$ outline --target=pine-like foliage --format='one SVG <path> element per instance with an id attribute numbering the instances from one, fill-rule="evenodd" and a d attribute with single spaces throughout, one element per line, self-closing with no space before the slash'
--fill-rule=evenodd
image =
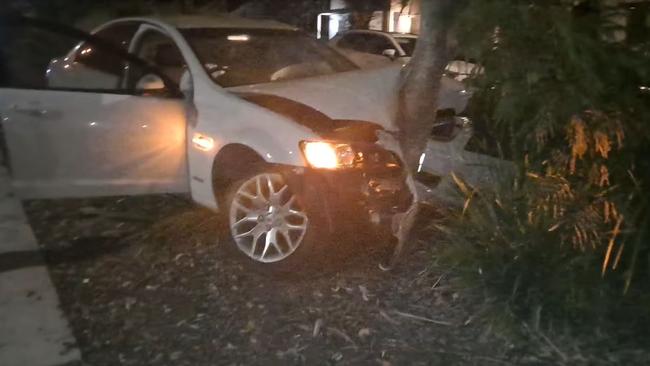
<path id="1" fill-rule="evenodd" d="M 442 257 L 456 266 L 464 279 L 484 290 L 489 303 L 517 319 L 531 320 L 536 327 L 566 324 L 590 327 L 624 323 L 632 329 L 649 319 L 650 215 L 648 201 L 650 194 L 650 9 L 649 1 L 531 0 L 472 0 L 465 10 L 456 30 L 460 54 L 483 65 L 469 81 L 476 91 L 471 112 L 477 125 L 477 139 L 496 140 L 499 154 L 513 161 L 517 171 L 513 180 L 505 180 L 500 186 L 480 189 L 468 186 L 456 177 L 465 199 L 464 209 L 454 215 L 444 230 L 451 240 Z"/>

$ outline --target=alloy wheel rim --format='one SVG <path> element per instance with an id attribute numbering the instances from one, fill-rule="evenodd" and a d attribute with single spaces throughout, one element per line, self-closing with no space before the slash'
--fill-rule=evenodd
<path id="1" fill-rule="evenodd" d="M 307 215 L 300 205 L 296 196 L 291 192 L 282 175 L 278 174 L 265 173 L 254 176 L 242 184 L 235 194 L 230 209 L 230 228 L 231 234 L 239 250 L 254 260 L 263 263 L 273 263 L 281 261 L 292 255 L 302 242 L 308 226 L 308 219 Z"/>

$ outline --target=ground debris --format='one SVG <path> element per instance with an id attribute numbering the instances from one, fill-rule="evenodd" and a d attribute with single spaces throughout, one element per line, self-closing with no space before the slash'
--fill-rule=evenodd
<path id="1" fill-rule="evenodd" d="M 363 300 L 367 302 L 369 301 L 369 293 L 367 289 L 364 285 L 359 285 L 358 287 L 361 293 L 362 297 Z"/>
<path id="2" fill-rule="evenodd" d="M 337 352 L 333 354 L 330 359 L 335 362 L 338 362 L 342 360 L 343 358 L 343 354 L 341 352 Z"/>
<path id="3" fill-rule="evenodd" d="M 425 322 L 446 326 L 450 326 L 453 324 L 451 323 L 446 321 L 436 320 L 404 312 L 399 311 L 395 311 L 396 315 L 415 320 Z"/>
<path id="4" fill-rule="evenodd" d="M 323 325 L 323 320 L 319 318 L 315 321 L 312 334 L 312 337 L 317 337 L 320 333 L 321 329 Z"/>
<path id="5" fill-rule="evenodd" d="M 417 252 L 403 258 L 399 274 L 380 272 L 375 265 L 385 252 L 358 245 L 360 254 L 349 256 L 343 267 L 287 276 L 270 277 L 263 273 L 257 273 L 221 246 L 231 244 L 218 241 L 218 222 L 213 214 L 170 196 L 142 196 L 117 199 L 30 201 L 25 207 L 37 237 L 43 248 L 65 312 L 75 333 L 86 363 L 98 366 L 122 364 L 141 365 L 236 365 L 273 363 L 280 364 L 322 364 L 326 362 L 341 364 L 427 364 L 436 354 L 431 343 L 445 343 L 450 350 L 488 356 L 500 346 L 494 342 L 480 343 L 475 321 L 465 327 L 422 327 L 423 322 L 462 322 L 467 313 L 458 311 L 463 298 L 435 305 L 438 321 L 419 316 L 445 292 L 432 290 L 425 277 L 439 278 L 442 274 L 431 270 L 422 275 L 422 268 L 428 265 L 430 256 Z M 102 238 L 95 233 L 111 233 L 111 237 Z M 388 309 L 401 309 L 401 314 Z"/>
<path id="6" fill-rule="evenodd" d="M 364 339 L 369 336 L 370 336 L 371 332 L 372 331 L 368 328 L 361 328 L 358 333 L 358 337 L 362 339 Z"/>
<path id="7" fill-rule="evenodd" d="M 331 334 L 336 336 L 351 344 L 354 348 L 357 348 L 357 344 L 353 341 L 351 337 L 341 330 L 333 327 L 327 327 L 328 334 Z"/>
<path id="8" fill-rule="evenodd" d="M 100 219 L 119 220 L 142 221 L 148 222 L 153 221 L 151 217 L 135 214 L 128 212 L 114 212 L 101 210 L 94 207 L 83 207 L 79 209 L 79 213 L 85 216 L 96 217 Z"/>

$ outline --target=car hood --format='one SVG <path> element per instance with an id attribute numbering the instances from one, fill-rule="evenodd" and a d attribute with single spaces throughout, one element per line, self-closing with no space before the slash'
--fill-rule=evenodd
<path id="1" fill-rule="evenodd" d="M 312 109 L 311 113 L 304 113 L 300 111 L 293 111 L 289 117 L 308 126 L 316 122 L 310 119 L 316 119 L 320 121 L 333 120 L 362 121 L 375 123 L 390 131 L 396 131 L 395 117 L 397 113 L 398 92 L 401 85 L 401 65 L 383 68 L 348 72 L 318 77 L 229 88 L 228 90 L 236 94 L 247 96 L 245 99 L 278 113 L 288 115 L 277 110 L 287 111 L 285 107 L 269 101 L 274 98 L 266 98 L 260 103 L 260 98 L 250 97 L 256 95 L 273 96 L 294 102 Z M 458 114 L 465 109 L 469 96 L 462 84 L 449 78 L 443 78 L 439 104 L 439 109 L 454 109 Z"/>

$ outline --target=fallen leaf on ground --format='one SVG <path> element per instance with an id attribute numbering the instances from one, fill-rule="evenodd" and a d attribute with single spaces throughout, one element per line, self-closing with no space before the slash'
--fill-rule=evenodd
<path id="1" fill-rule="evenodd" d="M 358 285 L 359 289 L 362 295 L 363 300 L 367 302 L 368 300 L 369 302 L 369 293 L 366 287 L 362 285 Z"/>
<path id="2" fill-rule="evenodd" d="M 318 336 L 322 327 L 323 323 L 323 320 L 321 319 L 317 319 L 315 322 L 313 329 L 312 336 L 314 338 Z"/>
<path id="3" fill-rule="evenodd" d="M 359 338 L 365 339 L 364 338 L 368 336 L 369 336 L 371 332 L 369 328 L 363 328 L 359 330 L 358 334 Z"/>

